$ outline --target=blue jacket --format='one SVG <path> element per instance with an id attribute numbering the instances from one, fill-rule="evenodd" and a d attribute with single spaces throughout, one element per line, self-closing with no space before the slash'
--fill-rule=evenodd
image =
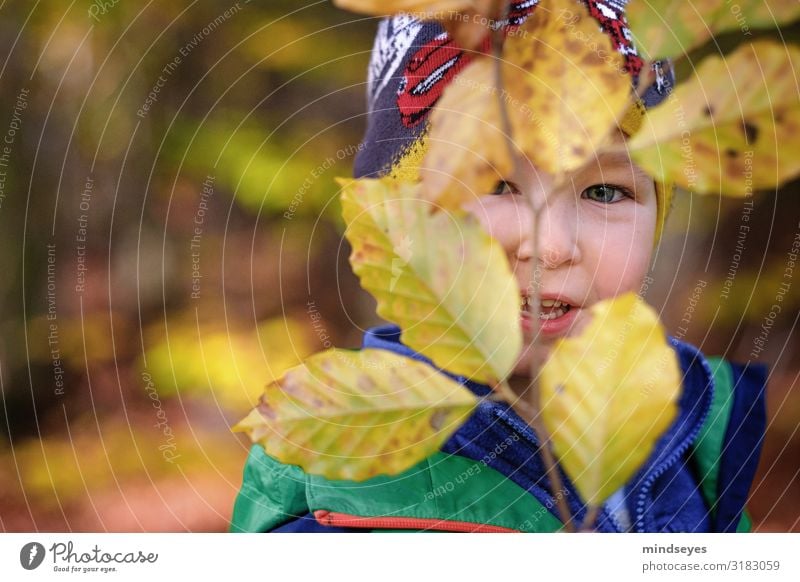
<path id="1" fill-rule="evenodd" d="M 598 517 L 597 530 L 604 532 L 728 532 L 747 529 L 743 512 L 758 462 L 766 423 L 765 403 L 766 369 L 762 364 L 742 366 L 704 357 L 695 347 L 673 338 L 668 339 L 679 358 L 684 377 L 677 418 L 657 442 L 655 449 L 636 475 L 604 505 Z M 529 492 L 545 507 L 555 512 L 535 434 L 508 404 L 483 399 L 470 419 L 451 436 L 442 448 L 442 452 L 483 462 Z M 433 365 L 429 360 L 400 342 L 400 328 L 392 324 L 369 329 L 364 335 L 362 348 L 384 349 Z M 347 527 L 325 526 L 309 514 L 298 517 L 286 515 L 286 522 L 270 530 L 275 532 L 342 531 L 364 531 Z M 581 522 L 587 510 L 573 485 L 562 471 L 565 494 L 571 513 Z M 490 388 L 440 370 L 481 397 L 489 394 Z M 259 462 L 252 454 L 247 464 Z M 504 441 L 512 446 L 497 447 Z"/>

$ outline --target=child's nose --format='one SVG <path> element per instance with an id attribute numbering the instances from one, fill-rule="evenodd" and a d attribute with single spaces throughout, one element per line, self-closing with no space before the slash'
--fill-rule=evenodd
<path id="1" fill-rule="evenodd" d="M 577 209 L 574 205 L 562 204 L 558 198 L 554 200 L 547 200 L 540 205 L 538 211 L 539 215 L 538 220 L 539 261 L 545 269 L 555 269 L 561 266 L 574 264 L 580 257 L 577 235 L 578 225 Z"/>

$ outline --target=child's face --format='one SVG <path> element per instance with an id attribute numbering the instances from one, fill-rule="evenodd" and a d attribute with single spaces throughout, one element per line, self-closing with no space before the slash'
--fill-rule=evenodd
<path id="1" fill-rule="evenodd" d="M 525 299 L 529 296 L 532 262 L 531 226 L 532 214 L 528 199 L 531 193 L 539 210 L 539 255 L 537 281 L 540 297 L 540 350 L 536 358 L 544 358 L 557 338 L 575 333 L 585 322 L 587 308 L 596 302 L 630 291 L 638 291 L 649 268 L 656 227 L 657 206 L 654 182 L 624 152 L 602 155 L 579 170 L 568 174 L 563 186 L 554 189 L 550 177 L 537 171 L 526 159 L 518 163 L 517 175 L 510 176 L 493 194 L 483 196 L 467 206 L 481 221 L 490 234 L 502 244 L 519 284 L 523 306 L 520 314 L 525 346 L 515 368 L 515 375 L 528 375 L 533 355 L 529 347 L 535 333 Z"/>

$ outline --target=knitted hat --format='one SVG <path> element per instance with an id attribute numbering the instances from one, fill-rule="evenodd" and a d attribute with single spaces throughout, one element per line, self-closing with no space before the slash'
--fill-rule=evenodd
<path id="1" fill-rule="evenodd" d="M 415 179 L 425 151 L 424 137 L 427 127 L 427 117 L 447 85 L 474 57 L 460 48 L 436 21 L 420 21 L 408 14 L 383 19 L 379 24 L 369 64 L 367 89 L 368 119 L 366 134 L 355 160 L 354 177 L 375 177 L 388 174 L 407 179 Z M 635 47 L 623 12 L 628 0 L 582 0 L 624 59 L 625 67 L 635 83 L 644 64 Z M 655 82 L 646 90 L 641 101 L 630 108 L 619 127 L 630 136 L 639 128 L 644 110 L 664 101 L 674 83 L 674 74 L 668 61 L 654 63 Z M 507 20 L 499 23 L 508 31 L 521 25 L 537 6 L 539 0 L 511 1 Z M 656 183 L 657 205 L 656 242 L 660 237 L 672 198 L 672 185 Z"/>

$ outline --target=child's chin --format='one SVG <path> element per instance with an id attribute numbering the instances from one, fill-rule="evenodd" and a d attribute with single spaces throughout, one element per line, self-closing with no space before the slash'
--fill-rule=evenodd
<path id="1" fill-rule="evenodd" d="M 526 343 L 522 353 L 517 360 L 513 373 L 516 376 L 522 376 L 531 377 L 531 368 L 534 361 L 536 362 L 536 369 L 540 368 L 546 359 L 550 351 L 550 347 L 549 342 L 543 342 L 536 346 L 535 354 L 530 341 L 526 339 Z"/>
<path id="2" fill-rule="evenodd" d="M 532 344 L 533 338 L 532 334 L 524 333 L 523 337 L 524 346 L 522 354 L 518 358 L 513 371 L 513 376 L 523 376 L 530 377 L 532 364 L 535 358 L 536 363 L 535 370 L 540 369 L 547 359 L 553 346 L 559 339 L 567 337 L 574 337 L 582 333 L 589 321 L 583 309 L 576 308 L 575 317 L 572 325 L 564 333 L 557 336 L 548 336 L 540 335 L 535 355 Z"/>

